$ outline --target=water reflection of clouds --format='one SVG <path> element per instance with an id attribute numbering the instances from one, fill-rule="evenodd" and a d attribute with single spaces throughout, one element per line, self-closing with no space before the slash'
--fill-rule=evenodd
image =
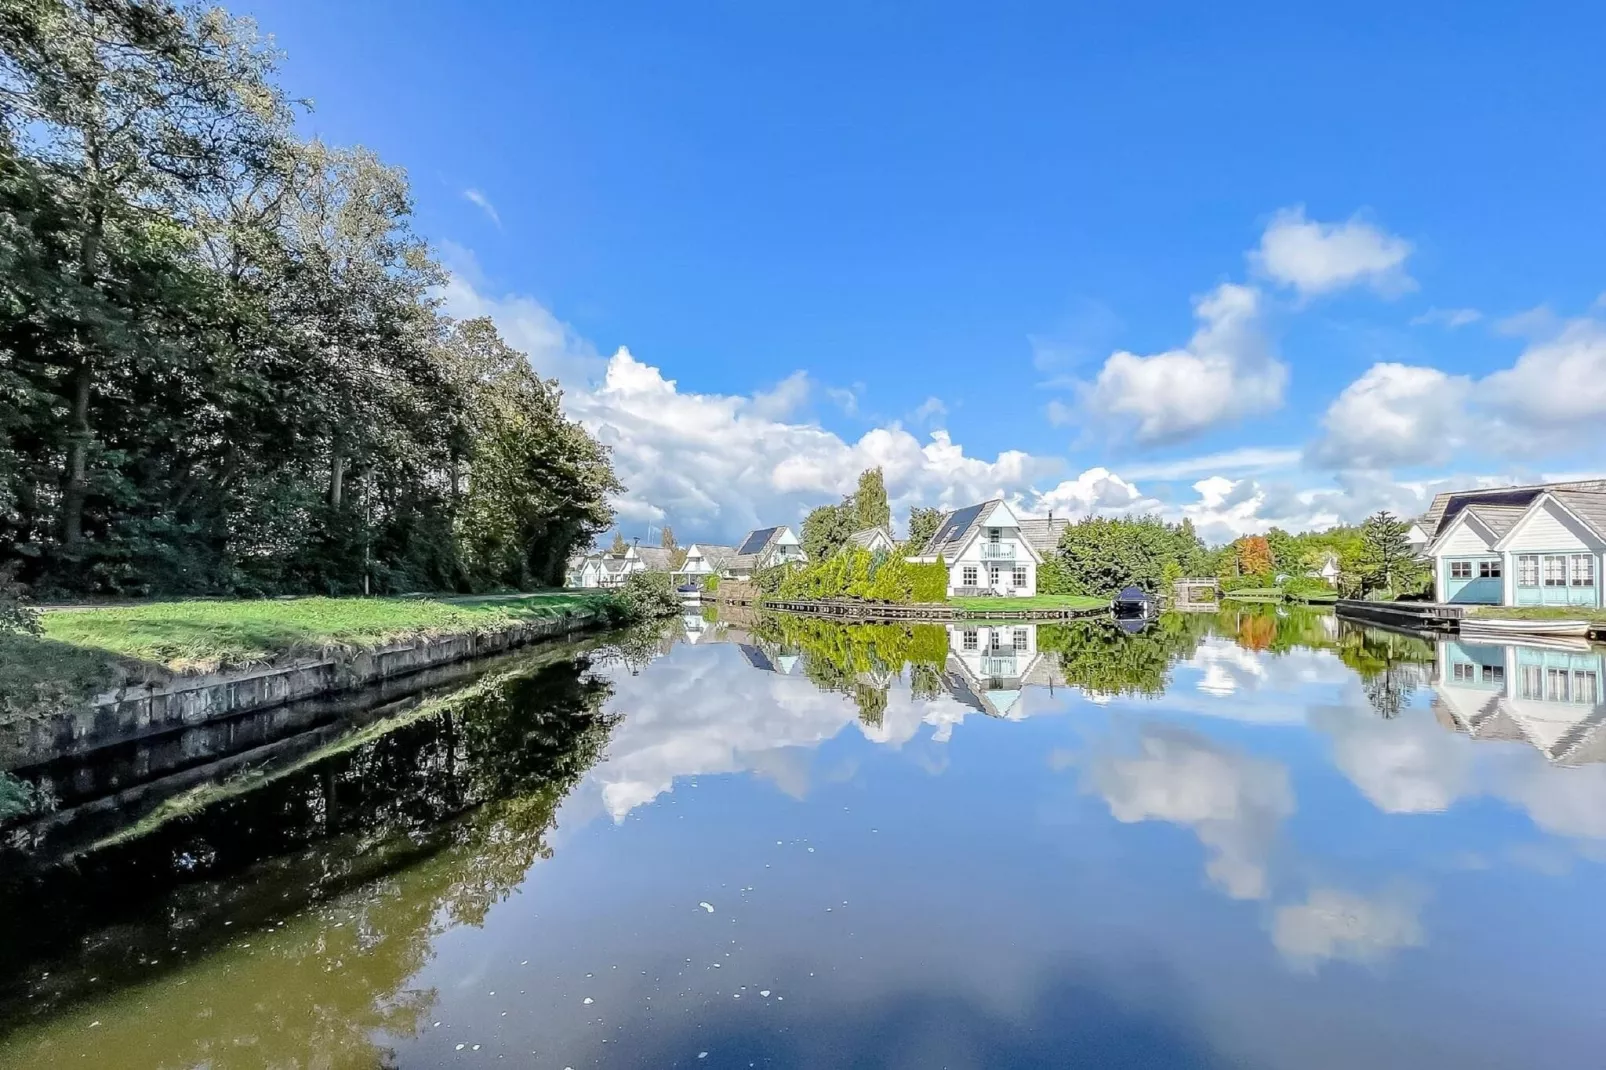
<path id="1" fill-rule="evenodd" d="M 1419 897 L 1407 890 L 1395 888 L 1371 898 L 1338 888 L 1322 887 L 1312 888 L 1303 902 L 1279 907 L 1271 923 L 1274 946 L 1292 963 L 1311 969 L 1327 960 L 1344 960 L 1366 964 L 1378 964 L 1395 950 L 1422 946 L 1426 940 L 1419 918 Z"/>
<path id="2" fill-rule="evenodd" d="M 1199 734 L 1179 728 L 1150 724 L 1140 729 L 1136 753 L 1112 750 L 1096 755 L 1086 767 L 1087 783 L 1105 799 L 1114 818 L 1126 824 L 1157 819 L 1190 828 L 1211 854 L 1205 870 L 1211 879 L 1232 898 L 1259 899 L 1268 895 L 1267 862 L 1283 820 L 1294 811 L 1294 795 L 1284 765 L 1230 750 Z"/>
<path id="3" fill-rule="evenodd" d="M 811 755 L 822 744 L 853 724 L 870 742 L 897 747 L 915 738 L 923 726 L 931 726 L 933 742 L 947 741 L 956 724 L 979 713 L 948 696 L 917 700 L 903 682 L 892 683 L 878 723 L 863 723 L 850 695 L 820 690 L 802 675 L 757 670 L 731 643 L 678 647 L 673 657 L 655 659 L 634 676 L 619 674 L 613 709 L 624 716 L 612 732 L 606 759 L 590 774 L 588 787 L 600 792 L 602 807 L 615 821 L 673 789 L 676 780 L 701 775 L 751 772 L 771 778 L 787 793 L 800 798 L 807 790 Z"/>

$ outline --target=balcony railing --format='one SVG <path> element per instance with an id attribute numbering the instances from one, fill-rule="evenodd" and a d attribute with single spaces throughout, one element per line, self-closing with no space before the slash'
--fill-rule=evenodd
<path id="1" fill-rule="evenodd" d="M 981 675 L 986 677 L 1005 678 L 1011 678 L 1015 676 L 1017 671 L 1017 662 L 1015 656 L 1004 656 L 986 655 L 981 658 Z"/>
<path id="2" fill-rule="evenodd" d="M 985 541 L 981 543 L 981 555 L 983 560 L 998 560 L 1013 561 L 1016 556 L 1016 543 L 1012 541 L 1001 541 L 997 542 Z"/>

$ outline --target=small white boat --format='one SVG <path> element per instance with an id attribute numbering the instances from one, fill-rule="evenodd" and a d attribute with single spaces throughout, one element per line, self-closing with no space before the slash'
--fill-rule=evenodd
<path id="1" fill-rule="evenodd" d="M 1526 636 L 1545 636 L 1587 638 L 1594 624 L 1587 620 L 1518 619 L 1469 617 L 1460 621 L 1459 634 L 1466 638 L 1510 639 Z"/>

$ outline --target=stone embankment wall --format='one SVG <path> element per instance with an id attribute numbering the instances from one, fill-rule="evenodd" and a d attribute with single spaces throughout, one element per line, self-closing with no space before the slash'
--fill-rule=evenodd
<path id="1" fill-rule="evenodd" d="M 0 771 L 16 769 L 201 724 L 215 719 L 277 707 L 285 704 L 365 688 L 416 672 L 461 661 L 480 658 L 596 626 L 606 622 L 601 611 L 585 610 L 541 620 L 517 623 L 495 631 L 417 639 L 367 651 L 337 651 L 291 663 L 217 674 L 176 676 L 160 683 L 131 685 L 100 694 L 81 707 L 57 716 L 15 723 L 0 741 Z"/>

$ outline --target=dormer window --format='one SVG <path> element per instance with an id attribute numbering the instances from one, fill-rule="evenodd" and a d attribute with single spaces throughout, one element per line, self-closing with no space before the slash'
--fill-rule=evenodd
<path id="1" fill-rule="evenodd" d="M 1000 528 L 994 527 L 988 528 L 988 539 L 991 544 L 998 544 L 1001 540 L 1002 532 Z"/>

